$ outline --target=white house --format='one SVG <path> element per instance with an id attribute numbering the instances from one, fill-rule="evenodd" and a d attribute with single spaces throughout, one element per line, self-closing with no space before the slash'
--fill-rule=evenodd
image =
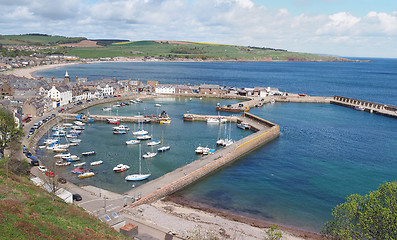
<path id="1" fill-rule="evenodd" d="M 48 98 L 52 99 L 53 103 L 53 108 L 54 108 L 65 105 L 71 102 L 72 102 L 72 91 L 69 87 L 65 86 L 57 86 L 59 87 L 52 86 L 52 87 L 48 92 Z"/>
<path id="2" fill-rule="evenodd" d="M 97 90 L 101 93 L 102 96 L 109 96 L 114 94 L 114 90 L 113 86 L 111 86 L 108 84 L 104 85 L 104 84 L 97 86 Z"/>
<path id="3" fill-rule="evenodd" d="M 160 85 L 160 84 L 155 87 L 155 93 L 162 94 L 174 94 L 175 92 L 175 86 L 169 85 L 162 85 L 164 84 Z"/>

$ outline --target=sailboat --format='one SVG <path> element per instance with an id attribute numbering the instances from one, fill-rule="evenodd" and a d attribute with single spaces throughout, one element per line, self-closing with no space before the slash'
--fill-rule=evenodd
<path id="1" fill-rule="evenodd" d="M 159 150 L 156 151 L 161 152 L 166 152 L 164 151 L 170 150 L 170 146 L 165 146 L 161 145 L 163 146 L 157 149 Z M 163 142 L 163 138 L 162 136 L 162 141 L 160 142 L 165 143 Z"/>
<path id="2" fill-rule="evenodd" d="M 138 174 L 134 174 L 126 176 L 125 179 L 127 181 L 137 181 L 144 180 L 151 176 L 151 174 L 150 173 L 146 174 L 142 174 L 141 171 L 141 144 L 139 144 L 139 170 Z"/>

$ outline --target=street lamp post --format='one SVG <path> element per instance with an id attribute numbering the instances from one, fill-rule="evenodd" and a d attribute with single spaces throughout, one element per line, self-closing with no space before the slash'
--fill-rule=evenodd
<path id="1" fill-rule="evenodd" d="M 133 190 L 134 197 L 133 198 L 133 202 L 135 202 L 135 184 L 133 184 L 132 187 L 134 191 Z"/>

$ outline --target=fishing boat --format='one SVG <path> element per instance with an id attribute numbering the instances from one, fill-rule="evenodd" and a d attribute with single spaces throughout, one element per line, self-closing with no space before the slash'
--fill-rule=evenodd
<path id="1" fill-rule="evenodd" d="M 77 176 L 80 178 L 85 178 L 90 177 L 95 175 L 95 173 L 93 172 L 83 172 L 85 173 L 81 173 L 81 174 Z"/>
<path id="2" fill-rule="evenodd" d="M 130 167 L 127 165 L 122 164 L 118 164 L 117 166 L 113 168 L 113 171 L 116 172 L 120 172 L 127 171 Z"/>
<path id="3" fill-rule="evenodd" d="M 158 150 L 156 151 L 160 152 L 164 152 L 170 150 L 170 146 L 165 146 L 158 148 Z"/>
<path id="4" fill-rule="evenodd" d="M 150 135 L 140 135 L 135 138 L 138 140 L 149 140 L 153 137 Z"/>
<path id="5" fill-rule="evenodd" d="M 116 125 L 120 124 L 121 120 L 120 122 L 120 119 L 116 118 L 110 118 L 106 120 L 108 121 L 107 122 L 110 124 L 116 124 Z"/>
<path id="6" fill-rule="evenodd" d="M 95 153 L 95 151 L 87 151 L 89 152 L 84 152 L 80 154 L 84 156 L 94 155 Z"/>
<path id="7" fill-rule="evenodd" d="M 149 146 L 153 146 L 157 145 L 161 143 L 161 141 L 155 140 L 151 141 L 146 144 Z"/>
<path id="8" fill-rule="evenodd" d="M 128 181 L 137 181 L 144 180 L 151 176 L 151 174 L 150 173 L 146 174 L 142 174 L 141 169 L 141 145 L 139 145 L 139 169 L 138 174 L 134 174 L 126 176 L 125 180 Z"/>
<path id="9" fill-rule="evenodd" d="M 155 152 L 148 152 L 141 157 L 146 158 L 151 158 L 156 156 L 158 154 Z"/>
<path id="10" fill-rule="evenodd" d="M 124 125 L 120 125 L 112 128 L 114 129 L 112 130 L 120 131 L 118 130 L 125 131 L 129 131 L 130 130 L 129 127 L 128 127 Z"/>
<path id="11" fill-rule="evenodd" d="M 95 166 L 99 165 L 103 163 L 103 161 L 99 160 L 101 161 L 95 161 L 90 163 L 91 166 Z"/>
<path id="12" fill-rule="evenodd" d="M 127 141 L 126 142 L 127 145 L 132 145 L 140 143 L 140 141 L 136 139 L 131 139 Z"/>
<path id="13" fill-rule="evenodd" d="M 86 164 L 86 162 L 81 162 L 83 163 L 74 164 L 74 167 L 82 166 Z"/>
<path id="14" fill-rule="evenodd" d="M 69 162 L 58 161 L 54 164 L 57 166 L 67 166 L 72 164 Z"/>
<path id="15" fill-rule="evenodd" d="M 245 122 L 241 122 L 237 124 L 237 127 L 243 129 L 243 130 L 250 129 L 250 127 L 249 123 Z"/>
<path id="16" fill-rule="evenodd" d="M 73 123 L 78 126 L 85 126 L 85 123 L 84 123 L 80 121 L 74 121 Z"/>
<path id="17" fill-rule="evenodd" d="M 113 133 L 114 134 L 120 135 L 121 134 L 126 134 L 127 132 L 123 130 L 114 130 Z"/>
<path id="18" fill-rule="evenodd" d="M 102 111 L 110 111 L 113 109 L 110 107 L 106 107 L 102 108 Z"/>

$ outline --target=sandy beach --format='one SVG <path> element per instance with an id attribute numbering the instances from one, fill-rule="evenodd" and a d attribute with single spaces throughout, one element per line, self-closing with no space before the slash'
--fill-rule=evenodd
<path id="1" fill-rule="evenodd" d="M 2 72 L 2 74 L 9 75 L 13 75 L 18 77 L 22 77 L 30 79 L 37 79 L 33 76 L 35 72 L 51 69 L 55 68 L 62 67 L 70 65 L 83 64 L 80 62 L 76 63 L 64 63 L 60 64 L 44 65 L 34 67 L 24 68 L 12 69 L 14 70 Z"/>
<path id="2" fill-rule="evenodd" d="M 199 209 L 170 201 L 159 200 L 150 204 L 144 204 L 137 207 L 126 209 L 123 213 L 141 221 L 168 231 L 183 239 L 200 232 L 202 236 L 216 236 L 220 239 L 237 239 L 252 240 L 263 239 L 267 236 L 266 231 L 272 224 L 262 222 L 240 216 L 208 210 L 203 211 Z M 286 227 L 279 227 L 282 233 L 282 239 L 294 240 L 303 239 L 321 239 L 320 235 L 302 230 Z"/>

